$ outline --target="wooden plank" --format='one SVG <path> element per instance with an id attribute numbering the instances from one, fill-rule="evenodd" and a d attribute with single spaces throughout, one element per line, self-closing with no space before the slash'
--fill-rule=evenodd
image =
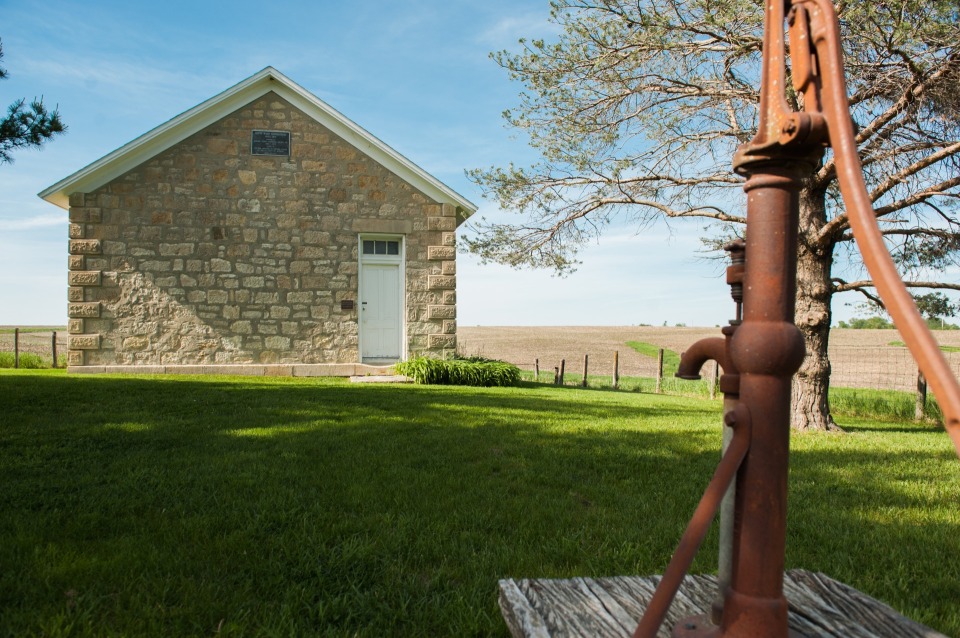
<path id="1" fill-rule="evenodd" d="M 500 580 L 500 605 L 509 628 L 515 637 L 557 638 L 582 636 L 623 637 L 632 635 L 660 580 L 660 576 L 602 578 Z M 900 614 L 888 606 L 857 590 L 824 575 L 803 570 L 789 570 L 784 577 L 784 591 L 789 607 L 788 621 L 791 630 L 802 636 L 833 638 L 948 638 Z M 708 613 L 717 591 L 717 577 L 709 575 L 695 576 L 687 575 L 662 626 L 657 638 L 669 638 L 673 626 L 684 618 Z"/>
<path id="2" fill-rule="evenodd" d="M 528 600 L 514 580 L 499 580 L 500 593 L 498 602 L 503 616 L 514 638 L 550 638 L 550 633 L 545 622 L 539 614 L 533 609 Z"/>
<path id="3" fill-rule="evenodd" d="M 887 605 L 847 585 L 822 574 L 801 570 L 791 570 L 784 582 L 785 594 L 790 605 L 791 616 L 801 616 L 817 626 L 818 635 L 862 637 L 888 636 L 903 638 L 946 638 L 946 636 L 904 616 Z"/>

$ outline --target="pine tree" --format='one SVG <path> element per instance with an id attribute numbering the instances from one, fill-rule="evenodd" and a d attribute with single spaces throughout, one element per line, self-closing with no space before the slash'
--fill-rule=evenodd
<path id="1" fill-rule="evenodd" d="M 13 162 L 12 152 L 22 148 L 38 148 L 54 136 L 67 131 L 61 119 L 58 110 L 48 111 L 41 98 L 32 100 L 28 105 L 25 98 L 18 99 L 8 107 L 6 115 L 0 121 L 0 164 Z M 0 67 L 0 79 L 5 79 L 9 76 L 5 68 Z M 2 41 L 0 43 L 0 62 L 3 57 Z"/>

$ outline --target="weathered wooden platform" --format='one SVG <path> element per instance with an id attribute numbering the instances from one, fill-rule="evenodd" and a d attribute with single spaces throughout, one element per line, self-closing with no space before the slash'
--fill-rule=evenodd
<path id="1" fill-rule="evenodd" d="M 501 580 L 499 603 L 506 622 L 515 638 L 621 637 L 632 635 L 659 581 L 660 576 L 595 578 Z M 785 573 L 784 590 L 789 606 L 789 627 L 800 636 L 833 638 L 948 638 L 902 615 L 883 603 L 825 575 L 804 570 L 791 570 Z M 683 618 L 707 613 L 716 591 L 716 577 L 687 575 L 657 638 L 669 638 L 673 625 Z"/>

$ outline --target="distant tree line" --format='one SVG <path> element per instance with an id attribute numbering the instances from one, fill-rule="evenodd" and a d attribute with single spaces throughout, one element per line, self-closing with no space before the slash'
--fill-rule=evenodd
<path id="1" fill-rule="evenodd" d="M 958 330 L 960 326 L 946 322 L 945 318 L 955 316 L 960 310 L 960 304 L 951 302 L 944 294 L 935 292 L 921 295 L 913 295 L 918 309 L 930 328 L 936 330 Z M 855 318 L 848 321 L 840 321 L 836 327 L 855 329 L 889 329 L 895 327 L 890 320 L 881 316 L 872 316 L 863 318 Z"/>

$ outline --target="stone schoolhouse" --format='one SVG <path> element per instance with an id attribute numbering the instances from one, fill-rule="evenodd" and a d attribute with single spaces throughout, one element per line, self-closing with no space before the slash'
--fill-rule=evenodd
<path id="1" fill-rule="evenodd" d="M 477 207 L 276 70 L 270 67 L 147 133 L 40 193 L 41 198 L 69 210 L 69 370 L 76 372 L 202 372 L 254 374 L 343 375 L 377 372 L 380 366 L 418 354 L 443 356 L 456 348 L 456 229 Z"/>

